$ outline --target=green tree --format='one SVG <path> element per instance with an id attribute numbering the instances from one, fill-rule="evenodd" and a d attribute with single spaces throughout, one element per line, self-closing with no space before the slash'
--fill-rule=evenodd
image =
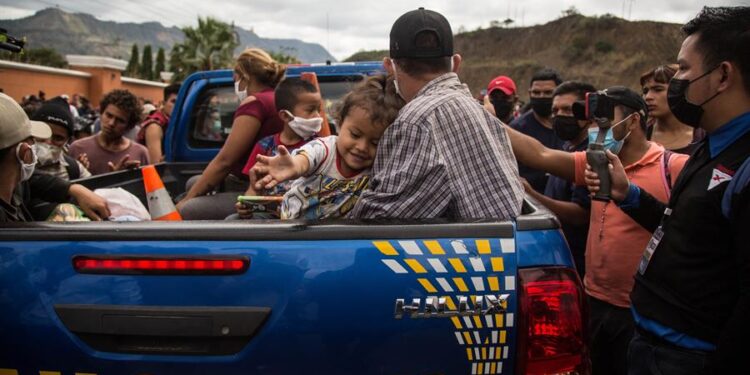
<path id="1" fill-rule="evenodd" d="M 564 9 L 561 13 L 562 17 L 576 16 L 581 14 L 578 9 L 574 6 L 571 6 L 565 10 Z"/>
<path id="2" fill-rule="evenodd" d="M 276 61 L 280 63 L 287 64 L 300 64 L 301 62 L 296 56 L 282 52 L 269 52 L 269 55 Z"/>
<path id="3" fill-rule="evenodd" d="M 382 61 L 384 57 L 389 56 L 389 50 L 380 50 L 370 51 L 360 50 L 351 56 L 345 59 L 344 62 L 370 61 Z"/>
<path id="4" fill-rule="evenodd" d="M 152 50 L 150 45 L 146 45 L 143 49 L 142 60 L 140 68 L 140 78 L 144 79 L 149 80 L 153 79 L 153 61 Z"/>
<path id="5" fill-rule="evenodd" d="M 161 72 L 165 71 L 166 67 L 165 66 L 166 61 L 165 60 L 165 53 L 164 48 L 160 47 L 157 54 L 156 63 L 154 71 L 154 79 L 159 80 Z"/>
<path id="6" fill-rule="evenodd" d="M 210 17 L 203 18 L 198 17 L 198 28 L 186 27 L 181 29 L 185 36 L 185 40 L 181 43 L 176 44 L 170 52 L 170 70 L 174 73 L 172 81 L 181 81 L 190 74 L 197 71 L 230 68 L 234 62 L 233 51 L 239 44 L 239 39 L 234 29 L 234 25 L 225 23 Z"/>
<path id="7" fill-rule="evenodd" d="M 132 47 L 130 59 L 127 66 L 126 70 L 126 74 L 131 77 L 137 77 L 140 69 L 139 54 L 138 46 L 134 43 Z"/>

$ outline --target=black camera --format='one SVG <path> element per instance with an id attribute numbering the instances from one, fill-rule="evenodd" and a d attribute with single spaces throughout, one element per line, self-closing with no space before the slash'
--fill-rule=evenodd
<path id="1" fill-rule="evenodd" d="M 586 118 L 592 120 L 596 118 L 614 120 L 614 113 L 615 103 L 608 96 L 593 92 L 586 93 L 586 103 L 585 110 Z"/>
<path id="2" fill-rule="evenodd" d="M 604 93 L 588 92 L 584 103 L 576 102 L 573 107 L 574 115 L 582 120 L 589 120 L 595 123 L 599 128 L 596 138 L 589 143 L 586 153 L 587 161 L 593 170 L 598 174 L 600 181 L 599 191 L 591 199 L 602 201 L 609 201 L 611 198 L 611 177 L 608 169 L 609 161 L 606 154 L 605 139 L 614 118 L 614 110 L 616 103 Z"/>
<path id="3" fill-rule="evenodd" d="M 8 34 L 6 29 L 0 28 L 0 49 L 6 50 L 14 53 L 18 53 L 22 52 L 25 44 L 25 41 L 16 38 L 9 35 Z"/>
<path id="4" fill-rule="evenodd" d="M 582 121 L 600 119 L 614 120 L 614 110 L 616 103 L 606 95 L 595 92 L 590 92 L 586 94 L 586 99 L 583 101 L 576 101 L 573 105 L 572 109 L 575 118 Z"/>

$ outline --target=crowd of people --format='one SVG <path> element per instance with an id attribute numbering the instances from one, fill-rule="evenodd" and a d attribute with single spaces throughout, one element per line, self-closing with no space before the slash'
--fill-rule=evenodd
<path id="1" fill-rule="evenodd" d="M 682 28 L 686 36 L 675 64 L 659 65 L 640 76 L 641 93 L 619 85 L 599 90 L 588 82 L 565 80 L 557 70 L 546 68 L 534 74 L 528 84 L 529 109 L 519 109 L 518 85 L 505 74 L 490 80 L 480 104 L 457 78 L 463 57 L 454 53 L 452 28 L 444 16 L 423 8 L 403 14 L 391 27 L 389 56 L 383 62 L 387 75 L 370 77 L 344 97 L 337 115 L 339 134 L 321 137 L 321 95 L 316 86 L 299 78 L 284 78 L 286 68 L 261 49 L 247 49 L 237 58 L 233 72 L 235 92 L 240 102 L 227 140 L 202 174 L 191 179 L 177 208 L 185 219 L 272 219 L 385 218 L 512 219 L 520 215 L 524 193 L 550 209 L 559 218 L 588 298 L 589 345 L 594 374 L 685 374 L 728 373 L 742 365 L 743 338 L 750 332 L 750 237 L 750 51 L 750 7 L 706 8 Z M 33 202 L 74 203 L 92 220 L 106 219 L 109 214 L 106 200 L 71 180 L 163 161 L 163 139 L 180 85 L 165 87 L 163 104 L 143 110 L 144 105 L 126 89 L 107 93 L 95 111 L 83 97 L 27 98 L 20 104 L 0 93 L 0 169 L 6 177 L 0 188 L 0 221 L 28 221 L 48 218 L 50 206 Z M 601 178 L 588 163 L 586 150 L 595 142 L 603 144 L 610 162 L 611 200 L 591 199 L 600 190 Z M 587 97 L 595 93 L 614 105 L 612 115 L 602 121 L 586 114 Z M 237 199 L 239 195 L 270 204 L 262 207 Z"/>

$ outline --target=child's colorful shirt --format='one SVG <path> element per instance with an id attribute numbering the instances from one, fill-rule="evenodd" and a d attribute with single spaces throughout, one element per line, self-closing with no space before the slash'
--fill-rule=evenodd
<path id="1" fill-rule="evenodd" d="M 348 176 L 341 173 L 340 165 L 343 161 L 337 151 L 336 146 L 337 136 L 329 136 L 311 141 L 297 150 L 294 154 L 306 155 L 310 164 L 307 175 L 296 180 L 285 195 L 281 208 L 281 219 L 308 219 L 312 220 L 343 217 L 353 208 L 361 193 L 368 185 L 370 178 L 370 169 L 368 168 Z"/>

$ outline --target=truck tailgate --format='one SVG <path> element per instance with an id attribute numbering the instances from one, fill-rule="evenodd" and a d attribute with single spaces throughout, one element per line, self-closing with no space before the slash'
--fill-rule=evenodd
<path id="1" fill-rule="evenodd" d="M 95 374 L 227 374 L 350 373 L 387 374 L 513 374 L 516 300 L 516 249 L 512 223 L 401 225 L 270 225 L 239 223 L 187 223 L 39 225 L 32 229 L 16 231 L 15 240 L 0 235 L 0 305 L 4 311 L 0 318 L 0 373 L 36 374 L 42 371 Z M 211 259 L 245 259 L 250 263 L 246 270 L 232 274 L 190 273 L 177 274 L 117 272 L 85 273 L 74 268 L 73 259 L 77 256 L 111 260 L 130 259 L 170 260 L 197 257 Z"/>

